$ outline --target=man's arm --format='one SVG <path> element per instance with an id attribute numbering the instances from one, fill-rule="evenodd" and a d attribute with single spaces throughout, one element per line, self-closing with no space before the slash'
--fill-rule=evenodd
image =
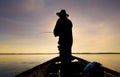
<path id="1" fill-rule="evenodd" d="M 53 32 L 55 37 L 58 36 L 59 36 L 59 19 L 56 24 Z"/>

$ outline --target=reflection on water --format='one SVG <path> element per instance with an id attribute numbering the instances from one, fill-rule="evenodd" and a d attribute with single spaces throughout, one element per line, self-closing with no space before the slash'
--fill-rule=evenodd
<path id="1" fill-rule="evenodd" d="M 0 55 L 0 77 L 12 77 L 17 74 L 21 72 L 29 69 L 46 61 L 58 55 Z"/>
<path id="2" fill-rule="evenodd" d="M 82 58 L 83 58 L 89 61 L 96 61 L 101 63 L 102 65 L 103 63 L 103 67 L 104 66 L 117 71 L 120 72 L 120 54 L 82 54 L 80 55 L 79 53 L 78 55 L 74 55 L 79 57 Z"/>
<path id="3" fill-rule="evenodd" d="M 58 56 L 58 54 L 49 54 L 47 55 L 0 55 L 0 77 L 12 77 L 17 74 L 21 72 L 29 69 L 46 61 L 54 57 Z M 83 58 L 89 61 L 96 61 L 101 63 L 105 66 L 109 68 L 113 69 L 119 72 L 120 72 L 120 61 L 119 57 L 120 59 L 120 54 L 74 54 L 74 56 L 79 56 L 77 57 Z"/>

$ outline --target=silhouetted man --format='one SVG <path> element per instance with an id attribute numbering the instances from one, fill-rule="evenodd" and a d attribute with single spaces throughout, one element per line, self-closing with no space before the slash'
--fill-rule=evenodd
<path id="1" fill-rule="evenodd" d="M 67 63 L 71 61 L 71 49 L 73 41 L 72 32 L 72 22 L 68 19 L 69 15 L 67 14 L 65 10 L 61 10 L 60 12 L 56 13 L 59 18 L 57 21 L 57 22 L 54 29 L 54 34 L 55 38 L 57 35 L 59 38 L 58 45 L 59 43 L 58 48 L 60 52 L 59 51 L 61 60 L 64 64 L 64 62 Z"/>

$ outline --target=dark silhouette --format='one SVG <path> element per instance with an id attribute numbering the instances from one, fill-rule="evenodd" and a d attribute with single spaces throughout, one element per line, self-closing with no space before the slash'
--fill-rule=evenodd
<path id="1" fill-rule="evenodd" d="M 61 72 L 61 76 L 59 77 L 67 77 L 73 75 L 69 73 L 72 73 L 72 71 L 68 69 L 71 67 L 71 59 L 72 61 L 71 57 L 72 59 L 71 53 L 71 49 L 73 41 L 72 32 L 72 22 L 68 19 L 69 15 L 67 14 L 65 10 L 61 10 L 61 11 L 57 13 L 56 13 L 58 17 L 59 15 L 59 19 L 58 19 L 54 29 L 54 34 L 55 38 L 57 35 L 59 38 L 58 45 L 59 43 L 58 47 L 61 61 L 61 69 L 60 67 Z"/>
<path id="2" fill-rule="evenodd" d="M 57 35 L 59 38 L 58 45 L 59 43 L 58 48 L 60 52 L 59 51 L 61 60 L 64 64 L 64 62 L 69 63 L 71 60 L 71 49 L 73 41 L 72 32 L 72 22 L 68 19 L 69 15 L 67 14 L 65 10 L 61 10 L 61 11 L 57 13 L 56 13 L 58 17 L 59 15 L 59 19 L 58 19 L 54 29 L 54 34 L 55 38 Z"/>

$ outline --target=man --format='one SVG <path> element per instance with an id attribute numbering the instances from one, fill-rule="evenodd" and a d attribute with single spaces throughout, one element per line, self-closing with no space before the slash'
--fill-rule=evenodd
<path id="1" fill-rule="evenodd" d="M 64 62 L 67 63 L 71 61 L 71 50 L 73 41 L 72 32 L 72 22 L 68 19 L 69 15 L 67 14 L 65 10 L 62 10 L 59 12 L 55 14 L 60 18 L 57 20 L 57 22 L 54 29 L 54 36 L 57 37 L 58 35 L 59 38 L 58 45 L 59 43 L 58 48 L 60 52 L 59 51 L 61 60 L 64 64 Z"/>

